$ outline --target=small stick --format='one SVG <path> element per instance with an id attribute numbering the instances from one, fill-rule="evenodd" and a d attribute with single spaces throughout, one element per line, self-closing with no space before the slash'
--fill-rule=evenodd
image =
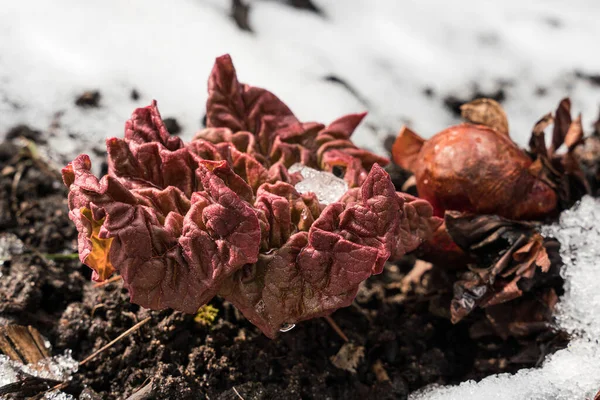
<path id="1" fill-rule="evenodd" d="M 333 329 L 345 342 L 349 342 L 349 339 L 337 324 L 332 318 L 330 315 L 324 317 Z"/>
<path id="2" fill-rule="evenodd" d="M 93 284 L 93 288 L 97 288 L 105 286 L 111 283 L 119 281 L 122 278 L 121 275 L 115 275 L 107 280 Z"/>
<path id="3" fill-rule="evenodd" d="M 18 167 L 16 172 L 13 178 L 11 186 L 11 208 L 15 214 L 18 210 L 18 200 L 17 193 L 19 184 L 22 177 L 25 171 L 25 164 L 21 163 Z"/>
<path id="4" fill-rule="evenodd" d="M 61 390 L 67 387 L 70 384 L 67 382 L 62 382 L 32 397 L 29 397 L 30 400 L 39 400 L 43 398 L 46 394 L 56 390 L 56 391 Z"/>
<path id="5" fill-rule="evenodd" d="M 245 400 L 240 394 L 235 387 L 232 387 L 232 389 L 235 393 L 239 399 L 244 400 Z"/>
<path id="6" fill-rule="evenodd" d="M 128 336 L 137 330 L 142 326 L 151 320 L 151 317 L 148 317 L 136 324 L 103 347 L 93 353 L 78 364 L 81 366 L 83 366 L 94 358 L 99 354 L 111 347 L 116 343 Z"/>

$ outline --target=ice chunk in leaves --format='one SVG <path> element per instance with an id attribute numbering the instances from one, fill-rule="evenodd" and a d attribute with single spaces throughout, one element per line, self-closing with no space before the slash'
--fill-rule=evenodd
<path id="1" fill-rule="evenodd" d="M 311 192 L 316 194 L 318 199 L 321 204 L 330 204 L 340 199 L 345 194 L 348 189 L 348 184 L 343 180 L 328 172 L 320 171 L 307 167 L 297 162 L 288 169 L 290 173 L 299 172 L 304 179 L 295 185 L 296 190 L 301 193 Z"/>

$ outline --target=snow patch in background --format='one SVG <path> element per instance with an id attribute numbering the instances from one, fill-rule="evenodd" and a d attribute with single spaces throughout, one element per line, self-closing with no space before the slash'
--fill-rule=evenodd
<path id="1" fill-rule="evenodd" d="M 540 369 L 523 369 L 514 374 L 503 374 L 487 377 L 479 382 L 469 381 L 453 387 L 442 387 L 426 388 L 411 396 L 411 400 L 452 400 L 479 399 L 510 400 L 529 399 L 536 400 L 557 399 L 593 399 L 595 394 L 600 391 L 600 292 L 598 288 L 598 279 L 600 272 L 600 201 L 587 196 L 576 207 L 562 213 L 558 224 L 544 227 L 543 231 L 545 235 L 557 238 L 561 244 L 561 256 L 565 265 L 562 273 L 566 281 L 566 292 L 560 299 L 557 318 L 559 328 L 563 329 L 570 333 L 573 337 L 567 348 L 548 356 Z"/>
<path id="2" fill-rule="evenodd" d="M 499 4 L 474 0 L 464 0 L 459 3 L 434 0 L 316 0 L 324 16 L 284 5 L 282 0 L 251 0 L 249 22 L 255 33 L 240 31 L 229 16 L 230 0 L 183 0 L 175 2 L 148 0 L 82 2 L 77 0 L 24 0 L 8 2 L 0 9 L 0 135 L 19 122 L 53 134 L 49 148 L 58 153 L 57 161 L 69 160 L 79 152 L 91 153 L 93 146 L 103 151 L 105 137 L 122 136 L 124 123 L 135 108 L 148 105 L 155 98 L 164 117 L 176 117 L 189 140 L 200 127 L 205 108 L 207 79 L 215 57 L 230 52 L 242 81 L 274 91 L 302 120 L 329 123 L 342 115 L 366 110 L 370 113 L 353 138 L 358 145 L 383 154 L 382 138 L 396 134 L 404 122 L 426 138 L 457 121 L 443 102 L 451 94 L 466 100 L 478 90 L 484 93 L 503 91 L 513 139 L 525 146 L 532 127 L 539 117 L 554 109 L 562 97 L 570 94 L 575 112 L 583 111 L 585 128 L 596 118 L 600 101 L 600 88 L 585 78 L 577 78 L 577 73 L 600 75 L 600 53 L 596 52 L 600 28 L 600 4 L 597 0 L 541 1 L 504 0 Z M 102 95 L 100 108 L 82 109 L 74 105 L 75 98 L 84 91 L 98 89 Z M 139 100 L 130 98 L 133 88 L 139 92 Z M 338 81 L 347 82 L 351 90 Z"/>

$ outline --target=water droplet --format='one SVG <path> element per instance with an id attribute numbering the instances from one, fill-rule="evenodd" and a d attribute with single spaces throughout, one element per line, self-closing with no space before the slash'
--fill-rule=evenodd
<path id="1" fill-rule="evenodd" d="M 284 323 L 281 327 L 280 330 L 280 332 L 287 332 L 291 330 L 295 327 L 295 324 Z"/>

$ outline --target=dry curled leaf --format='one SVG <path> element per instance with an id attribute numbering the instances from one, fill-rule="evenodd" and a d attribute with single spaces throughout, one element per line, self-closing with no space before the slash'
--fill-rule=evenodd
<path id="1" fill-rule="evenodd" d="M 547 115 L 540 120 L 534 127 L 530 141 L 531 154 L 534 159 L 529 171 L 535 175 L 554 190 L 557 196 L 557 203 L 558 209 L 568 209 L 585 194 L 591 193 L 593 177 L 587 175 L 581 167 L 586 164 L 580 157 L 579 149 L 585 146 L 586 142 L 593 142 L 592 137 L 584 138 L 580 115 L 572 120 L 570 112 L 571 107 L 569 98 L 565 98 L 559 104 L 554 116 Z M 552 141 L 550 148 L 546 148 L 544 130 L 550 123 L 554 123 Z M 556 152 L 564 144 L 567 150 L 563 155 Z"/>
<path id="2" fill-rule="evenodd" d="M 573 153 L 583 172 L 586 180 L 589 184 L 591 193 L 598 195 L 600 188 L 600 134 L 595 134 L 584 138 L 583 143 L 582 143 L 574 148 Z M 598 122 L 598 123 L 600 127 L 600 122 Z"/>
<path id="3" fill-rule="evenodd" d="M 536 276 L 550 272 L 551 262 L 547 251 L 549 239 L 543 239 L 533 224 L 509 220 L 496 216 L 463 214 L 456 212 L 447 212 L 445 221 L 449 234 L 465 252 L 474 256 L 477 261 L 454 287 L 454 298 L 451 305 L 452 321 L 457 322 L 466 316 L 476 307 L 484 308 L 504 303 L 522 296 L 524 292 L 534 286 L 533 281 Z"/>
<path id="4" fill-rule="evenodd" d="M 360 363 L 364 358 L 364 347 L 355 344 L 351 342 L 347 342 L 340 349 L 336 355 L 329 357 L 333 365 L 338 368 L 352 373 L 356 373 L 356 369 Z"/>
<path id="5" fill-rule="evenodd" d="M 479 124 L 487 126 L 504 135 L 509 136 L 509 131 L 508 122 L 506 114 L 500 104 L 495 100 L 487 98 L 480 98 L 465 104 L 460 107 L 463 119 L 474 124 Z"/>
<path id="6" fill-rule="evenodd" d="M 554 119 L 554 125 L 551 146 L 549 150 L 549 156 L 553 155 L 562 145 L 565 141 L 565 139 L 571 125 L 572 120 L 571 115 L 571 103 L 569 98 L 565 98 L 561 100 L 555 112 Z"/>
<path id="7" fill-rule="evenodd" d="M 566 134 L 564 139 L 564 143 L 569 151 L 572 151 L 576 145 L 580 144 L 583 140 L 583 131 L 581 118 L 582 118 L 580 113 L 575 120 L 572 121 Z"/>
<path id="8" fill-rule="evenodd" d="M 418 162 L 418 157 L 425 140 L 418 135 L 406 126 L 403 126 L 392 146 L 392 153 L 394 162 L 401 167 L 408 170 L 412 170 L 414 165 Z"/>
<path id="9" fill-rule="evenodd" d="M 521 299 L 510 304 L 506 303 L 490 306 L 486 308 L 486 316 L 496 334 L 506 340 L 510 336 L 518 338 L 522 338 L 548 330 L 552 328 L 552 320 L 554 313 L 555 307 L 558 302 L 558 296 L 553 288 L 548 288 L 539 295 Z"/>

